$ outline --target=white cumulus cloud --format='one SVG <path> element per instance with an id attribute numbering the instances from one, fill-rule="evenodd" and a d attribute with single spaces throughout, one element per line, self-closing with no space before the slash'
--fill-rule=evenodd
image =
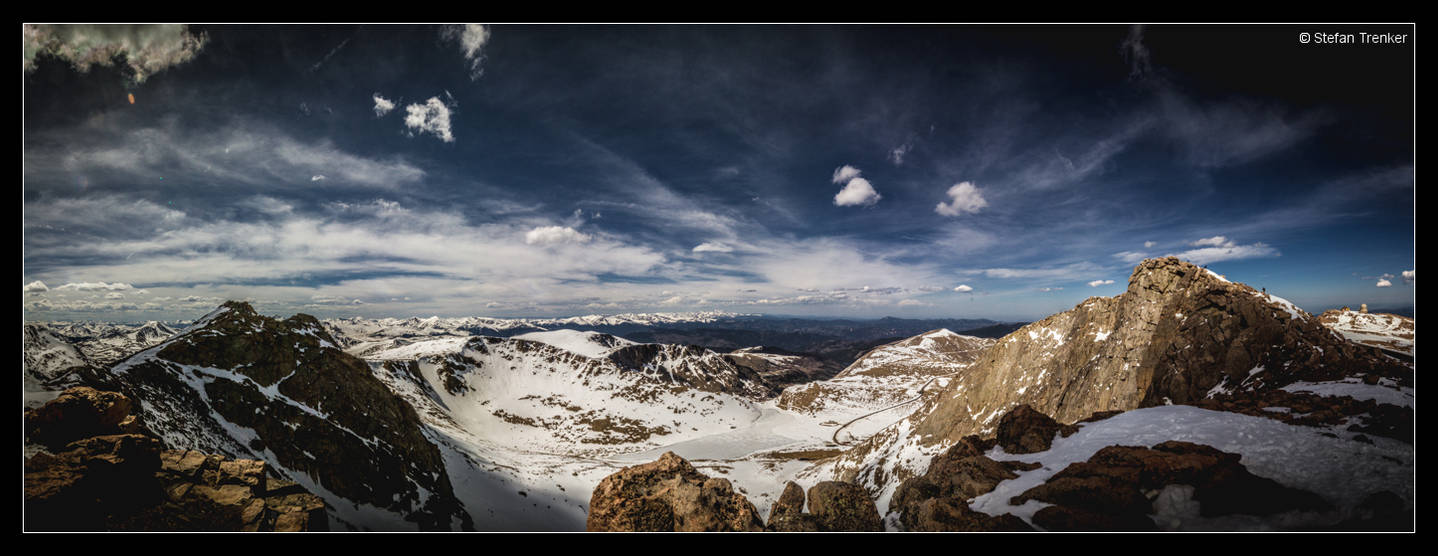
<path id="1" fill-rule="evenodd" d="M 1385 278 L 1380 278 L 1376 284 L 1376 287 L 1383 288 L 1387 287 L 1391 287 L 1392 285 L 1391 281 Z"/>
<path id="2" fill-rule="evenodd" d="M 430 133 L 445 142 L 453 142 L 450 119 L 450 108 L 437 97 L 432 97 L 423 104 L 411 104 L 405 107 L 407 114 L 404 121 L 406 126 L 412 129 L 417 133 Z"/>
<path id="3" fill-rule="evenodd" d="M 373 93 L 374 108 L 373 109 L 377 117 L 382 117 L 387 114 L 395 108 L 395 104 L 391 101 L 383 97 L 378 93 Z"/>
<path id="4" fill-rule="evenodd" d="M 963 293 L 974 291 L 972 287 L 964 284 L 961 284 L 953 289 L 953 291 Z"/>
<path id="5" fill-rule="evenodd" d="M 1405 283 L 1413 284 L 1414 282 L 1415 270 L 1406 270 L 1401 272 L 1402 276 Z"/>
<path id="6" fill-rule="evenodd" d="M 832 182 L 836 184 L 846 183 L 851 180 L 857 177 L 861 174 L 861 170 L 848 165 L 845 165 L 835 170 L 832 177 Z"/>
<path id="7" fill-rule="evenodd" d="M 550 245 L 564 243 L 584 243 L 590 241 L 591 236 L 568 227 L 554 226 L 536 227 L 525 234 L 525 244 L 536 245 Z"/>
<path id="8" fill-rule="evenodd" d="M 934 210 L 941 215 L 950 216 L 957 216 L 963 213 L 975 213 L 987 206 L 987 202 L 982 195 L 981 191 L 970 182 L 965 182 L 956 184 L 948 189 L 946 194 L 950 199 L 949 203 L 940 202 Z"/>
<path id="9" fill-rule="evenodd" d="M 1202 239 L 1190 243 L 1191 246 L 1202 247 L 1231 247 L 1235 244 L 1224 236 L 1220 235 Z"/>
<path id="10" fill-rule="evenodd" d="M 43 282 L 37 280 L 23 286 L 23 293 L 35 293 L 48 291 L 49 289 Z"/>
<path id="11" fill-rule="evenodd" d="M 1098 280 L 1094 280 L 1087 283 L 1090 287 L 1097 287 L 1103 285 L 1113 284 L 1115 282 L 1111 279 L 1107 280 L 1100 279 Z"/>
<path id="12" fill-rule="evenodd" d="M 878 202 L 882 198 L 865 178 L 855 177 L 849 181 L 834 198 L 834 205 L 839 206 L 869 206 Z"/>

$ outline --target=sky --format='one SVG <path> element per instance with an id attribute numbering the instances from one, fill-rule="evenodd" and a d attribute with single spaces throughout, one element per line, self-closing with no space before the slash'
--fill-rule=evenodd
<path id="1" fill-rule="evenodd" d="M 226 299 L 250 300 L 265 313 L 321 316 L 532 316 L 701 311 L 813 316 L 1038 319 L 1096 296 L 1118 295 L 1142 259 L 1172 254 L 1316 311 L 1341 305 L 1403 308 L 1414 306 L 1415 231 L 1413 26 L 1399 25 L 1199 26 L 1167 25 L 467 25 L 25 25 L 22 302 L 25 320 L 141 321 L 197 318 Z M 1299 38 L 1368 33 L 1407 35 L 1400 45 Z"/>

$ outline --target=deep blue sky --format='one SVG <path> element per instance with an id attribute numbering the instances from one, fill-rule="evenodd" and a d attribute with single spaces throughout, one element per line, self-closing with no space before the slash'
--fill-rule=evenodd
<path id="1" fill-rule="evenodd" d="M 1037 318 L 1072 307 L 1088 296 L 1118 294 L 1141 258 L 1175 254 L 1318 311 L 1340 305 L 1402 307 L 1413 305 L 1414 231 L 1412 26 L 489 26 L 478 28 L 382 26 L 27 27 L 24 120 L 24 303 L 26 319 L 193 318 L 227 297 L 255 300 L 266 312 L 383 316 L 437 315 L 546 316 L 617 312 L 714 310 L 807 315 Z M 1407 44 L 1301 44 L 1299 32 L 1407 32 Z"/>

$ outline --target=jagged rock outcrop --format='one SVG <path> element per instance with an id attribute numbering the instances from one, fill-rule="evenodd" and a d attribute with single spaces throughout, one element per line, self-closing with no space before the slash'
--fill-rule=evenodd
<path id="1" fill-rule="evenodd" d="M 1054 504 L 1035 513 L 1034 524 L 1051 531 L 1086 530 L 1098 531 L 1154 530 L 1158 527 L 1147 516 L 1157 513 L 1155 504 L 1161 496 L 1195 500 L 1200 503 L 1200 514 L 1205 517 L 1234 514 L 1267 515 L 1293 510 L 1320 511 L 1328 508 L 1328 504 L 1316 494 L 1283 486 L 1272 480 L 1253 475 L 1241 464 L 1239 455 L 1220 451 L 1208 446 L 1185 442 L 1169 441 L 1151 447 L 1113 446 L 1103 448 L 1087 461 L 1070 465 L 1043 483 L 1010 500 L 1016 505 L 1032 499 Z"/>
<path id="2" fill-rule="evenodd" d="M 752 503 L 734 490 L 727 479 L 711 478 L 699 472 L 687 461 L 671 452 L 667 452 L 654 462 L 626 468 L 603 479 L 595 489 L 591 498 L 586 525 L 587 531 L 762 531 L 764 525 Z"/>
<path id="3" fill-rule="evenodd" d="M 1018 477 L 1017 471 L 1029 470 L 1039 466 L 1020 462 L 1000 462 L 983 455 L 997 443 L 971 435 L 963 439 L 931 461 L 926 474 L 906 480 L 895 493 L 893 509 L 900 512 L 900 521 L 907 531 L 1026 531 L 1032 529 L 1019 518 L 1010 514 L 991 516 L 969 509 L 967 500 L 991 491 L 1001 482 Z"/>
<path id="4" fill-rule="evenodd" d="M 132 413 L 132 403 L 129 398 L 117 392 L 107 392 L 81 386 L 67 389 L 55 399 L 38 408 L 25 410 L 26 442 L 44 445 L 53 449 L 62 447 L 74 441 L 93 436 L 143 432 L 138 420 Z"/>
<path id="5" fill-rule="evenodd" d="M 1063 425 L 1026 404 L 1022 404 L 1006 413 L 1000 420 L 996 432 L 996 442 L 1009 454 L 1023 454 L 1041 452 L 1049 449 L 1056 434 L 1063 432 L 1066 436 L 1076 430 L 1075 425 Z"/>
<path id="6" fill-rule="evenodd" d="M 872 532 L 883 531 L 883 526 L 875 504 L 866 491 L 860 486 L 854 483 L 834 481 L 823 481 L 811 487 L 808 492 L 808 505 L 812 514 L 817 518 L 821 531 Z"/>
<path id="7" fill-rule="evenodd" d="M 454 496 L 440 450 L 425 437 L 425 429 L 414 409 L 377 380 L 365 362 L 340 351 L 315 318 L 300 314 L 283 321 L 259 315 L 245 302 L 228 302 L 177 336 L 116 364 L 107 377 L 117 388 L 141 402 L 141 419 L 171 447 L 268 461 L 280 475 L 295 480 L 311 480 L 342 509 L 364 503 L 412 522 L 425 531 L 472 527 L 470 519 Z"/>
<path id="8" fill-rule="evenodd" d="M 193 451 L 166 450 L 160 441 L 145 434 L 129 411 L 131 401 L 122 394 L 75 387 L 40 409 L 26 411 L 28 439 L 48 445 L 51 451 L 40 451 L 24 461 L 25 529 L 35 531 L 291 531 L 328 530 L 323 501 L 295 484 L 273 477 L 264 461 L 234 460 Z"/>
<path id="9" fill-rule="evenodd" d="M 1299 381 L 1330 381 L 1357 374 L 1371 374 L 1411 387 L 1413 368 L 1372 348 L 1346 341 L 1285 300 L 1227 280 L 1204 268 L 1170 257 L 1146 260 L 1135 268 L 1125 292 L 1112 298 L 1092 297 L 1074 308 L 1023 327 L 986 349 L 977 362 L 954 375 L 903 422 L 878 433 L 842 456 L 835 465 L 839 478 L 859 481 L 884 500 L 891 489 L 923 469 L 911 454 L 932 454 L 970 434 L 993 435 L 1000 415 L 1023 403 L 1061 423 L 1073 423 L 1095 413 L 1160 405 L 1197 403 L 1212 394 L 1268 391 Z"/>

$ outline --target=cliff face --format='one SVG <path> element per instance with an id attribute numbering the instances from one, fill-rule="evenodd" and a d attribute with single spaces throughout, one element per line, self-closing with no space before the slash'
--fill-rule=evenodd
<path id="1" fill-rule="evenodd" d="M 1091 298 L 1075 308 L 1026 326 L 999 341 L 979 362 L 951 382 L 914 430 L 922 436 L 954 441 L 968 434 L 992 432 L 997 417 L 1018 404 L 1027 404 L 1061 422 L 1072 423 L 1101 411 L 1125 410 L 1169 403 L 1185 404 L 1204 399 L 1215 387 L 1225 391 L 1274 389 L 1298 380 L 1335 380 L 1357 371 L 1400 377 L 1412 374 L 1405 366 L 1332 334 L 1315 318 L 1282 299 L 1227 280 L 1207 270 L 1172 258 L 1147 260 L 1134 269 L 1127 292 L 1112 298 Z"/>
<path id="2" fill-rule="evenodd" d="M 1100 412 L 1199 402 L 1210 395 L 1268 391 L 1299 381 L 1337 380 L 1355 374 L 1374 374 L 1411 385 L 1412 369 L 1403 363 L 1343 339 L 1286 300 L 1228 281 L 1211 271 L 1171 258 L 1146 260 L 1135 268 L 1125 293 L 1111 298 L 1090 298 L 1074 308 L 1026 326 L 998 341 L 907 418 L 847 452 L 835 466 L 840 478 L 855 478 L 879 494 L 882 506 L 896 484 L 920 471 L 930 457 L 969 434 L 992 435 L 1002 414 L 1023 403 L 1064 423 L 1073 423 Z"/>

